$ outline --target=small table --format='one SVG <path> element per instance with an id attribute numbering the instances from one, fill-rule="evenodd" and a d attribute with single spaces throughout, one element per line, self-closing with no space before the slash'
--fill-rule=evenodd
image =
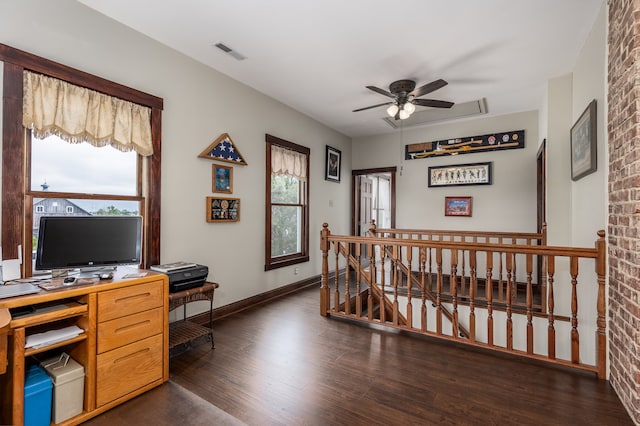
<path id="1" fill-rule="evenodd" d="M 169 312 L 181 306 L 183 307 L 183 319 L 169 324 L 169 348 L 172 349 L 182 345 L 191 345 L 193 341 L 203 336 L 209 336 L 212 349 L 215 348 L 212 329 L 213 325 L 213 302 L 215 289 L 219 287 L 219 283 L 207 282 L 202 286 L 169 294 Z M 209 300 L 210 304 L 209 315 L 209 323 L 207 327 L 189 320 L 186 315 L 186 307 L 188 303 L 201 300 Z"/>

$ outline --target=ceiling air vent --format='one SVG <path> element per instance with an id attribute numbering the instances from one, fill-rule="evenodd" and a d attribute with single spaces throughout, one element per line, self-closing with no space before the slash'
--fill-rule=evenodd
<path id="1" fill-rule="evenodd" d="M 227 54 L 240 61 L 241 61 L 247 58 L 243 55 L 222 43 L 220 42 L 213 45 L 218 48 Z"/>
<path id="2" fill-rule="evenodd" d="M 441 108 L 429 108 L 415 111 L 408 119 L 402 120 L 403 127 L 416 126 L 437 122 L 453 120 L 461 118 L 484 114 L 487 112 L 486 101 L 483 97 L 482 99 L 461 103 L 457 103 L 449 109 Z M 395 129 L 400 127 L 400 121 L 388 116 L 382 119 Z"/>

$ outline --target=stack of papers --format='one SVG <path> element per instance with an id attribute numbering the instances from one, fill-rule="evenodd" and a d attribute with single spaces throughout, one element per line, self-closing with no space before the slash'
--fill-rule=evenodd
<path id="1" fill-rule="evenodd" d="M 73 326 L 69 326 L 62 329 L 52 330 L 27 336 L 25 344 L 25 348 L 29 348 L 32 347 L 36 349 L 44 347 L 62 341 L 69 339 L 84 333 L 84 330 L 74 324 Z"/>
<path id="2" fill-rule="evenodd" d="M 154 265 L 150 266 L 150 270 L 166 273 L 172 272 L 178 270 L 197 266 L 197 264 L 183 261 L 179 261 L 177 262 L 169 263 L 158 265 Z"/>

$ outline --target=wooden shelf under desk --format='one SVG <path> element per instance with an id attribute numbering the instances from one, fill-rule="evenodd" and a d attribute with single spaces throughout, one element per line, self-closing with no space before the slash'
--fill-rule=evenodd
<path id="1" fill-rule="evenodd" d="M 26 357 L 34 355 L 48 351 L 54 349 L 85 340 L 86 340 L 87 336 L 84 332 L 74 337 L 48 345 L 43 347 L 36 348 L 30 347 L 32 348 L 26 348 L 24 352 L 24 356 Z"/>
<path id="2" fill-rule="evenodd" d="M 25 327 L 29 327 L 37 325 L 50 323 L 56 321 L 86 314 L 88 311 L 88 305 L 73 301 L 61 301 L 63 302 L 52 304 L 43 304 L 35 308 L 33 312 L 22 315 L 11 320 L 11 328 Z"/>

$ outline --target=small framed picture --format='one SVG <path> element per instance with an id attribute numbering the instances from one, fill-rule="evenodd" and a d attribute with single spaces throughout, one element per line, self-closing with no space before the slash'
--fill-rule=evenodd
<path id="1" fill-rule="evenodd" d="M 325 180 L 337 182 L 340 182 L 341 164 L 341 151 L 335 148 L 326 145 L 326 153 L 325 176 Z"/>
<path id="2" fill-rule="evenodd" d="M 236 222 L 240 220 L 240 198 L 228 198 L 206 197 L 206 218 L 207 222 Z"/>
<path id="3" fill-rule="evenodd" d="M 445 199 L 445 216 L 461 216 L 472 217 L 472 197 L 454 197 L 446 196 Z"/>
<path id="4" fill-rule="evenodd" d="M 492 185 L 492 162 L 484 162 L 482 163 L 473 163 L 456 165 L 440 166 L 434 166 L 428 167 L 428 187 L 462 186 L 465 185 Z"/>
<path id="5" fill-rule="evenodd" d="M 573 181 L 577 181 L 581 178 L 594 172 L 597 170 L 597 127 L 596 100 L 593 100 L 581 115 L 571 129 L 570 135 L 571 145 L 571 176 Z"/>
<path id="6" fill-rule="evenodd" d="M 212 191 L 216 193 L 226 193 L 231 194 L 233 191 L 233 168 L 231 167 L 213 164 L 213 170 L 212 174 L 213 178 L 212 187 Z"/>

